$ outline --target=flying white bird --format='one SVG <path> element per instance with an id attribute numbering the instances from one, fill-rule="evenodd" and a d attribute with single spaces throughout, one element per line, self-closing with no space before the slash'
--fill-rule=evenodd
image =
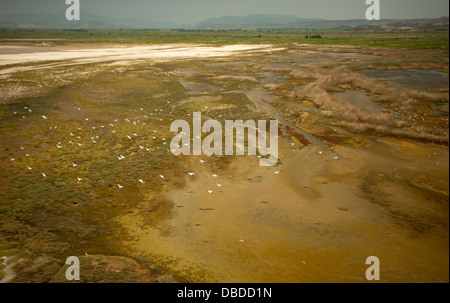
<path id="1" fill-rule="evenodd" d="M 84 181 L 83 180 L 83 179 L 79 177 L 77 177 L 78 182 Z"/>

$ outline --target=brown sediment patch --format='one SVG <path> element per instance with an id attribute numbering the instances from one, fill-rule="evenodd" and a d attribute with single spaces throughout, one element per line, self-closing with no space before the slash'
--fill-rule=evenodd
<path id="1" fill-rule="evenodd" d="M 448 209 L 448 205 L 427 201 L 426 195 L 417 195 L 415 189 L 388 178 L 385 184 L 363 186 L 374 172 L 381 172 L 408 176 L 409 170 L 422 169 L 426 162 L 419 162 L 405 170 L 401 169 L 415 153 L 411 149 L 418 150 L 420 155 L 427 150 L 412 143 L 404 151 L 394 142 L 384 142 L 388 145 L 374 146 L 366 150 L 338 147 L 335 153 L 321 150 L 314 147 L 305 147 L 291 156 L 283 148 L 282 165 L 269 169 L 259 168 L 246 159 L 234 159 L 226 173 L 217 170 L 218 178 L 212 177 L 208 167 L 196 169 L 196 179 L 188 183 L 186 188 L 168 192 L 167 196 L 178 206 L 167 223 L 171 232 L 162 236 L 155 227 L 142 225 L 140 217 L 127 216 L 118 220 L 135 239 L 126 242 L 128 249 L 141 258 L 150 258 L 190 282 L 345 282 L 364 282 L 365 257 L 376 254 L 387 268 L 382 279 L 387 282 L 409 281 L 413 275 L 415 281 L 448 281 L 448 270 L 441 264 L 448 264 L 448 247 L 442 239 L 449 239 L 445 229 L 448 218 L 442 210 Z M 390 201 L 389 208 L 373 202 L 384 198 Z M 446 174 L 444 164 L 434 174 Z M 384 153 L 398 150 L 394 157 Z M 445 149 L 435 147 L 444 153 L 440 158 L 445 157 Z M 412 222 L 422 215 L 419 223 Z M 424 265 L 417 267 L 418 259 Z M 383 188 L 389 191 L 376 192 Z M 390 143 L 397 148 L 391 149 Z"/>
<path id="2" fill-rule="evenodd" d="M 308 146 L 312 144 L 302 136 L 295 130 L 289 126 L 286 126 L 287 133 L 294 138 L 300 143 L 305 146 Z"/>
<path id="3" fill-rule="evenodd" d="M 250 76 L 244 76 L 226 75 L 220 75 L 222 76 L 217 76 L 210 79 L 221 81 L 239 81 L 256 83 L 260 82 L 255 78 Z"/>

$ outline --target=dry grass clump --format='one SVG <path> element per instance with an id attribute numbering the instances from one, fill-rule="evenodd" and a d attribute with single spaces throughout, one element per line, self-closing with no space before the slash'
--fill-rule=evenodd
<path id="1" fill-rule="evenodd" d="M 393 88 L 382 82 L 367 78 L 360 74 L 354 73 L 344 67 L 335 69 L 299 90 L 294 92 L 294 96 L 298 99 L 305 99 L 312 100 L 321 110 L 321 114 L 328 118 L 333 118 L 338 124 L 356 132 L 372 132 L 386 135 L 413 138 L 414 139 L 438 142 L 448 144 L 449 140 L 448 130 L 441 127 L 432 128 L 424 124 L 420 125 L 411 120 L 401 118 L 388 112 L 370 112 L 352 103 L 344 97 L 333 95 L 330 91 L 355 88 L 366 91 L 378 96 L 376 102 L 384 102 L 391 108 L 410 115 L 423 106 L 423 102 L 439 102 L 448 103 L 449 97 L 446 92 L 430 93 Z"/>
<path id="2" fill-rule="evenodd" d="M 437 142 L 448 144 L 449 140 L 448 134 L 441 129 L 437 129 L 433 130 L 428 128 L 422 127 L 412 127 L 408 129 L 394 128 L 388 126 L 382 125 L 378 125 L 363 123 L 358 123 L 343 121 L 339 124 L 353 131 L 361 133 L 368 132 L 373 132 L 378 134 L 382 134 L 392 136 L 412 138 L 413 139 Z"/>
<path id="3" fill-rule="evenodd" d="M 433 93 L 429 93 L 417 91 L 412 91 L 400 88 L 392 87 L 382 81 L 371 79 L 360 74 L 353 72 L 344 66 L 329 70 L 328 70 L 326 75 L 322 76 L 315 82 L 315 86 L 319 87 L 326 91 L 339 91 L 343 87 L 351 87 L 366 91 L 377 96 L 376 102 L 387 102 L 391 108 L 407 113 L 413 112 L 417 110 L 417 106 L 423 101 L 434 102 L 448 102 L 449 98 L 448 94 L 444 92 Z"/>
<path id="4" fill-rule="evenodd" d="M 281 85 L 276 84 L 272 83 L 268 83 L 270 84 L 266 84 L 264 87 L 265 89 L 273 91 L 273 90 L 277 90 Z"/>
<path id="5" fill-rule="evenodd" d="M 222 76 L 217 76 L 212 78 L 213 80 L 226 81 L 231 81 L 248 82 L 256 83 L 260 82 L 255 78 L 250 76 L 244 76 L 226 75 L 220 75 Z"/>
<path id="6" fill-rule="evenodd" d="M 207 77 L 214 77 L 217 75 L 213 73 L 201 72 L 194 72 L 182 71 L 178 71 L 178 74 L 183 78 L 190 80 L 202 78 Z"/>
<path id="7" fill-rule="evenodd" d="M 314 74 L 310 73 L 296 69 L 293 66 L 292 68 L 288 67 L 267 67 L 262 69 L 264 70 L 262 71 L 269 72 L 288 73 L 293 77 L 297 79 L 309 79 L 314 78 L 315 80 Z"/>
<path id="8" fill-rule="evenodd" d="M 303 71 L 297 70 L 292 70 L 290 73 L 291 76 L 297 79 L 307 79 L 314 78 L 312 74 Z"/>
<path id="9" fill-rule="evenodd" d="M 288 73 L 294 70 L 293 68 L 285 67 L 267 67 L 263 68 L 263 71 L 268 72 L 275 72 L 284 73 Z"/>

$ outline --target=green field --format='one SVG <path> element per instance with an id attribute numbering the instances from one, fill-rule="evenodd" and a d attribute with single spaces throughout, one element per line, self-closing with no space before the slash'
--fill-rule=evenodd
<path id="1" fill-rule="evenodd" d="M 29 42 L 41 43 L 43 39 L 56 45 L 106 43 L 203 43 L 207 44 L 268 43 L 278 44 L 283 43 L 291 43 L 331 45 L 361 45 L 379 47 L 389 47 L 411 49 L 428 49 L 449 50 L 449 32 L 443 32 L 436 33 L 430 32 L 377 32 L 355 31 L 329 30 L 318 31 L 314 30 L 221 30 L 119 30 L 115 31 L 107 30 L 0 30 L 0 43 L 9 43 L 21 40 L 32 40 Z M 310 39 L 305 36 L 319 35 L 323 38 Z"/>

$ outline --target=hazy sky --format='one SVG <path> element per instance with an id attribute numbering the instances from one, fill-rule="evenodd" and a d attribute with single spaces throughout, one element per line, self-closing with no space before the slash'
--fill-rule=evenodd
<path id="1" fill-rule="evenodd" d="M 272 14 L 288 14 L 302 17 L 332 19 L 364 19 L 366 7 L 365 0 L 80 0 L 82 10 L 101 15 L 128 18 L 146 19 L 164 21 L 171 21 L 181 23 L 196 23 L 211 17 L 230 16 L 242 16 L 253 13 Z M 398 19 L 437 17 L 448 15 L 449 7 L 449 0 L 381 0 L 381 18 L 392 19 Z M 55 13 L 64 11 L 67 7 L 64 0 L 0 0 L 0 14 L 33 13 Z"/>

